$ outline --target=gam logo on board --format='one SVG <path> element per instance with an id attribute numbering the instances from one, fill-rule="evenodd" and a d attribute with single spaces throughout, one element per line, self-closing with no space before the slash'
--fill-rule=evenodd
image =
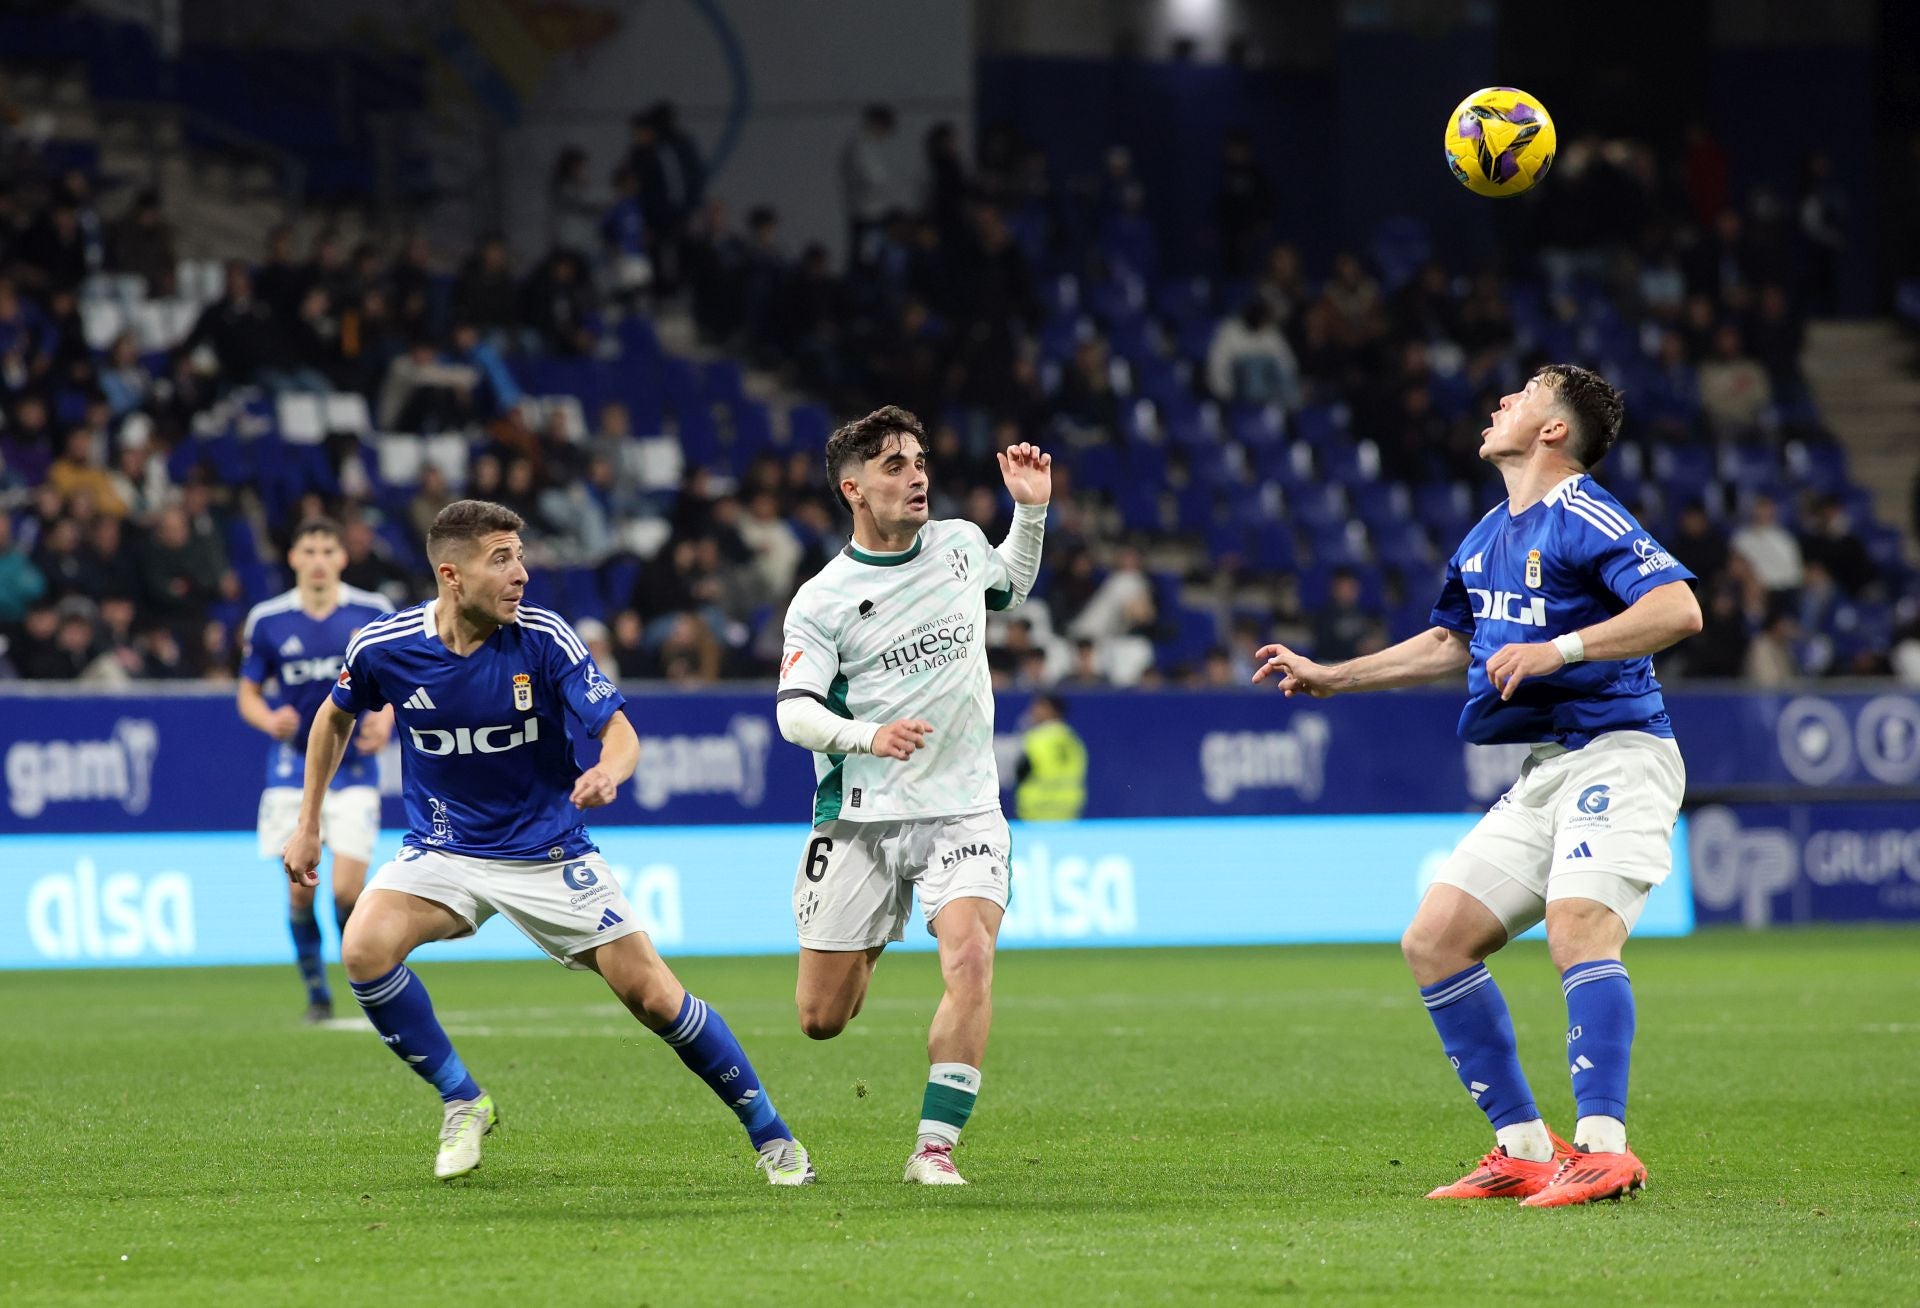
<path id="1" fill-rule="evenodd" d="M 51 803 L 117 801 L 126 813 L 134 816 L 146 811 L 151 800 L 151 785 L 159 744 L 159 732 L 154 721 L 142 718 L 119 718 L 107 739 L 83 740 L 16 741 L 5 751 L 4 770 L 8 806 L 14 815 L 23 819 L 38 818 Z"/>

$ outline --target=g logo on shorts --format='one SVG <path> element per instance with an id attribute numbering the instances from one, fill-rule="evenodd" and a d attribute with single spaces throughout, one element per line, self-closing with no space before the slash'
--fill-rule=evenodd
<path id="1" fill-rule="evenodd" d="M 578 891 L 586 890 L 597 884 L 597 874 L 583 862 L 576 862 L 566 864 L 562 869 L 563 880 L 569 888 Z"/>
<path id="2" fill-rule="evenodd" d="M 1590 814 L 1598 814 L 1607 810 L 1610 804 L 1609 785 L 1602 784 L 1588 787 L 1580 795 L 1577 801 L 1577 807 L 1583 812 Z"/>

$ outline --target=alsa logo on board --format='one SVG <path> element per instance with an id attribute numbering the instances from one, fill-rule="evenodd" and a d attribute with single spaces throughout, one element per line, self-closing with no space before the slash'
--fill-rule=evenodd
<path id="1" fill-rule="evenodd" d="M 110 737 L 102 740 L 20 740 L 7 747 L 4 767 L 8 806 L 14 815 L 27 820 L 40 816 L 51 803 L 116 801 L 130 816 L 144 813 L 151 802 L 151 784 L 159 743 L 158 726 L 149 719 L 120 718 L 115 723 Z"/>
<path id="2" fill-rule="evenodd" d="M 102 876 L 92 859 L 81 856 L 70 873 L 53 873 L 33 881 L 26 892 L 24 918 L 32 948 L 43 958 L 53 960 L 130 959 L 145 955 L 190 956 L 196 946 L 191 884 L 182 872 L 168 870 L 152 876 L 122 870 Z"/>

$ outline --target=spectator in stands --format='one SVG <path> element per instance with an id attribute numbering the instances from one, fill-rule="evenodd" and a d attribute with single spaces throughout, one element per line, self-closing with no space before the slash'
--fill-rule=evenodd
<path id="1" fill-rule="evenodd" d="M 938 232 L 943 243 L 957 243 L 965 239 L 971 191 L 960 146 L 958 130 L 952 122 L 942 121 L 927 130 L 923 145 L 924 187 L 922 211 Z"/>
<path id="2" fill-rule="evenodd" d="M 1234 279 L 1252 274 L 1269 237 L 1274 210 L 1272 187 L 1254 156 L 1251 138 L 1244 128 L 1231 128 L 1223 138 L 1221 176 L 1214 205 L 1222 277 Z"/>
<path id="3" fill-rule="evenodd" d="M 1830 316 L 1838 309 L 1839 271 L 1847 246 L 1848 203 L 1845 195 L 1834 180 L 1831 158 L 1823 151 L 1813 151 L 1805 160 L 1797 213 L 1806 295 L 1810 310 L 1816 315 Z"/>
<path id="4" fill-rule="evenodd" d="M 482 378 L 473 366 L 440 360 L 430 339 L 416 339 L 406 353 L 395 357 L 381 386 L 376 416 L 382 430 L 431 433 L 464 427 L 477 419 L 475 392 Z"/>
<path id="5" fill-rule="evenodd" d="M 1725 323 L 1715 331 L 1712 356 L 1700 364 L 1698 372 L 1700 400 L 1703 411 L 1718 435 L 1724 438 L 1740 438 L 1753 431 L 1772 400 L 1772 388 L 1766 370 L 1745 352 L 1739 327 Z"/>
<path id="6" fill-rule="evenodd" d="M 660 99 L 642 117 L 651 137 L 650 148 L 634 147 L 627 163 L 639 180 L 642 206 L 646 224 L 652 233 L 657 276 L 664 290 L 678 287 L 682 262 L 681 251 L 692 216 L 700 211 L 705 202 L 706 165 L 691 137 L 681 128 L 674 103 Z"/>
<path id="7" fill-rule="evenodd" d="M 435 326 L 432 314 L 434 283 L 431 246 L 426 237 L 416 234 L 408 238 L 387 279 L 391 319 L 400 334 L 428 334 Z"/>
<path id="8" fill-rule="evenodd" d="M 1274 245 L 1268 254 L 1254 291 L 1266 304 L 1273 321 L 1285 332 L 1293 331 L 1298 316 L 1311 299 L 1305 280 L 1297 247 L 1287 243 Z"/>
<path id="9" fill-rule="evenodd" d="M 1057 684 L 1058 689 L 1069 690 L 1105 688 L 1108 683 L 1100 668 L 1097 643 L 1089 638 L 1081 638 L 1073 642 L 1072 659 L 1068 672 Z"/>
<path id="10" fill-rule="evenodd" d="M 869 236 L 877 231 L 889 211 L 898 203 L 886 144 L 895 132 L 897 118 L 891 106 L 877 103 L 866 106 L 857 129 L 841 148 L 839 171 L 842 198 L 848 225 L 847 264 L 852 267 L 870 262 Z"/>
<path id="11" fill-rule="evenodd" d="M 0 512 L 0 632 L 17 625 L 24 619 L 29 608 L 47 592 L 46 578 L 28 555 L 15 543 L 11 518 L 5 512 Z"/>
<path id="12" fill-rule="evenodd" d="M 1258 296 L 1250 299 L 1238 315 L 1223 320 L 1209 349 L 1207 369 L 1209 389 L 1221 401 L 1256 406 L 1279 404 L 1289 409 L 1299 409 L 1302 399 L 1299 365 L 1292 349 L 1272 319 L 1266 301 Z"/>
<path id="13" fill-rule="evenodd" d="M 215 374 L 220 392 L 253 382 L 270 350 L 274 326 L 269 308 L 255 297 L 250 273 L 244 262 L 233 259 L 226 264 L 224 294 L 204 309 L 179 350 L 191 359 L 201 350 L 210 351 L 212 368 L 204 369 Z"/>
<path id="14" fill-rule="evenodd" d="M 116 494 L 110 475 L 100 462 L 96 451 L 105 449 L 105 438 L 85 428 L 75 428 L 66 437 L 61 456 L 49 468 L 47 481 L 71 508 L 76 497 L 85 495 L 98 512 L 111 517 L 124 516 L 128 507 Z"/>
<path id="15" fill-rule="evenodd" d="M 344 584 L 380 593 L 400 607 L 411 600 L 412 588 L 409 573 L 395 561 L 387 545 L 370 524 L 361 518 L 351 518 L 344 525 L 344 545 L 348 561 L 341 574 Z"/>
<path id="16" fill-rule="evenodd" d="M 525 289 L 522 319 L 542 348 L 551 353 L 578 356 L 591 355 L 595 342 L 592 326 L 595 311 L 594 296 L 579 258 L 563 252 L 550 256 L 531 276 Z"/>
<path id="17" fill-rule="evenodd" d="M 292 318 L 277 323 L 262 356 L 256 380 L 263 387 L 278 392 L 328 393 L 335 389 L 331 372 L 338 366 L 338 321 L 332 314 L 330 292 L 317 281 L 307 287 Z"/>
<path id="18" fill-rule="evenodd" d="M 323 229 L 314 236 L 308 261 L 301 268 L 301 298 L 316 287 L 324 290 L 332 302 L 352 298 L 358 292 L 342 241 L 332 229 Z"/>
<path id="19" fill-rule="evenodd" d="M 1335 569 L 1330 584 L 1328 601 L 1314 615 L 1312 645 L 1314 660 L 1324 663 L 1345 661 L 1386 647 L 1385 631 L 1378 619 L 1361 607 L 1362 583 L 1351 568 Z"/>
<path id="20" fill-rule="evenodd" d="M 50 322 L 37 304 L 22 294 L 11 278 L 0 278 L 0 386 L 10 393 L 17 393 L 43 383 L 52 366 L 53 350 Z"/>
<path id="21" fill-rule="evenodd" d="M 1797 619 L 1791 612 L 1779 611 L 1769 617 L 1748 647 L 1742 671 L 1743 678 L 1757 687 L 1771 689 L 1789 685 L 1802 675 L 1799 647 L 1801 633 Z"/>
<path id="22" fill-rule="evenodd" d="M 570 144 L 559 153 L 549 176 L 547 195 L 547 244 L 549 251 L 567 251 L 583 257 L 590 256 L 600 245 L 600 228 L 604 206 L 594 194 L 589 171 L 589 158 L 586 151 Z"/>
<path id="23" fill-rule="evenodd" d="M 120 517 L 99 516 L 90 523 L 85 544 L 81 552 L 83 567 L 80 583 L 84 593 L 101 604 L 114 599 L 131 600 L 138 595 L 141 583 L 132 553 L 126 548 L 126 537 Z"/>
<path id="24" fill-rule="evenodd" d="M 408 506 L 408 519 L 413 528 L 413 537 L 424 540 L 431 525 L 438 513 L 456 498 L 448 483 L 445 473 L 436 463 L 426 463 L 421 469 L 418 487 Z"/>
<path id="25" fill-rule="evenodd" d="M 1778 522 L 1778 506 L 1769 495 L 1757 495 L 1751 502 L 1747 523 L 1734 532 L 1729 542 L 1730 552 L 1746 560 L 1762 589 L 1769 595 L 1769 608 L 1791 603 L 1802 582 L 1803 557 L 1798 541 Z"/>
<path id="26" fill-rule="evenodd" d="M 180 629 L 192 629 L 205 620 L 207 608 L 220 594 L 220 569 L 209 566 L 209 556 L 204 550 L 196 549 L 187 512 L 181 507 L 171 507 L 159 513 L 152 538 L 140 555 L 143 608 L 160 622 Z"/>
<path id="27" fill-rule="evenodd" d="M 1349 251 L 1336 255 L 1332 274 L 1323 289 L 1322 298 L 1332 312 L 1332 325 L 1337 339 L 1351 347 L 1364 347 L 1379 339 L 1386 331 L 1384 304 L 1378 281 L 1367 271 L 1358 256 Z"/>
<path id="28" fill-rule="evenodd" d="M 454 286 L 451 307 L 453 318 L 473 323 L 501 349 L 512 344 L 518 326 L 521 297 L 511 269 L 508 248 L 503 237 L 493 235 L 484 239 L 463 266 Z"/>
<path id="29" fill-rule="evenodd" d="M 795 574 L 802 556 L 802 546 L 797 534 L 780 514 L 778 500 L 772 490 L 763 489 L 754 493 L 747 502 L 747 511 L 737 529 L 751 555 L 751 563 L 767 596 L 774 601 L 791 595 L 795 584 Z"/>
<path id="30" fill-rule="evenodd" d="M 1794 314 L 1785 289 L 1775 282 L 1761 288 L 1757 310 L 1749 330 L 1749 341 L 1753 356 L 1766 372 L 1774 395 L 1793 396 L 1804 388 L 1799 356 L 1804 349 L 1805 323 Z"/>
<path id="31" fill-rule="evenodd" d="M 122 426 L 114 470 L 109 474 L 114 496 L 128 508 L 129 516 L 137 523 L 145 525 L 174 497 L 174 486 L 164 458 L 156 457 L 148 435 L 144 414 L 134 414 Z"/>
<path id="32" fill-rule="evenodd" d="M 1704 588 L 1725 572 L 1728 564 L 1729 548 L 1726 538 L 1713 523 L 1702 503 L 1691 500 L 1680 512 L 1676 530 L 1666 542 L 1672 555 L 1695 574 Z"/>
<path id="33" fill-rule="evenodd" d="M 126 213 L 114 226 L 109 239 L 110 268 L 142 278 L 148 297 L 168 297 L 175 294 L 178 260 L 174 231 L 164 216 L 159 192 L 150 188 L 138 192 Z"/>
<path id="34" fill-rule="evenodd" d="M 1857 597 L 1877 580 L 1878 570 L 1865 545 L 1855 533 L 1844 502 L 1837 496 L 1825 495 L 1815 503 L 1808 529 L 1799 542 L 1802 556 L 1808 564 L 1819 563 L 1848 596 Z"/>
<path id="35" fill-rule="evenodd" d="M 474 389 L 471 397 L 475 418 L 483 424 L 521 404 L 524 393 L 496 346 L 484 336 L 475 324 L 462 322 L 453 328 L 446 362 L 472 370 L 474 377 Z"/>
<path id="36" fill-rule="evenodd" d="M 606 285 L 613 299 L 630 311 L 637 309 L 640 295 L 653 283 L 653 265 L 649 252 L 649 235 L 641 205 L 638 179 L 630 169 L 622 168 L 615 173 L 613 180 L 614 200 L 598 221 L 598 242 L 604 261 Z M 556 247 L 558 253 L 566 247 Z"/>
<path id="37" fill-rule="evenodd" d="M 309 285 L 306 270 L 294 260 L 292 227 L 285 223 L 274 226 L 267 234 L 264 259 L 253 275 L 253 288 L 258 299 L 264 303 L 277 321 L 290 323 L 298 313 L 300 303 Z"/>
<path id="38" fill-rule="evenodd" d="M 94 267 L 89 258 L 89 243 L 81 225 L 80 210 L 71 197 L 59 194 L 48 209 L 31 225 L 18 243 L 15 255 L 21 280 L 34 290 L 43 294 L 62 289 L 75 290 Z"/>
<path id="39" fill-rule="evenodd" d="M 136 339 L 131 332 L 122 332 L 114 340 L 98 376 L 99 386 L 116 420 L 144 405 L 154 387 L 154 378 L 141 360 Z"/>
<path id="40" fill-rule="evenodd" d="M 1152 583 L 1144 571 L 1139 550 L 1130 547 L 1122 551 L 1113 568 L 1066 630 L 1070 636 L 1093 639 L 1104 647 L 1104 664 L 1109 676 L 1120 685 L 1132 685 L 1153 661 L 1151 635 L 1159 618 Z"/>

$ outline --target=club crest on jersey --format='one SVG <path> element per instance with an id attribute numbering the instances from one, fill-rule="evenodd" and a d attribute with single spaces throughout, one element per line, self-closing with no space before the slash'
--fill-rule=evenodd
<path id="1" fill-rule="evenodd" d="M 1541 586 L 1542 577 L 1541 570 L 1541 552 L 1537 548 L 1528 552 L 1525 570 L 1525 584 L 1531 588 L 1537 588 Z"/>
<path id="2" fill-rule="evenodd" d="M 945 556 L 957 579 L 964 581 L 968 578 L 969 563 L 968 558 L 963 549 L 956 547 L 946 551 Z"/>
<path id="3" fill-rule="evenodd" d="M 521 711 L 529 711 L 532 707 L 532 688 L 530 675 L 523 672 L 512 676 L 514 709 Z"/>

